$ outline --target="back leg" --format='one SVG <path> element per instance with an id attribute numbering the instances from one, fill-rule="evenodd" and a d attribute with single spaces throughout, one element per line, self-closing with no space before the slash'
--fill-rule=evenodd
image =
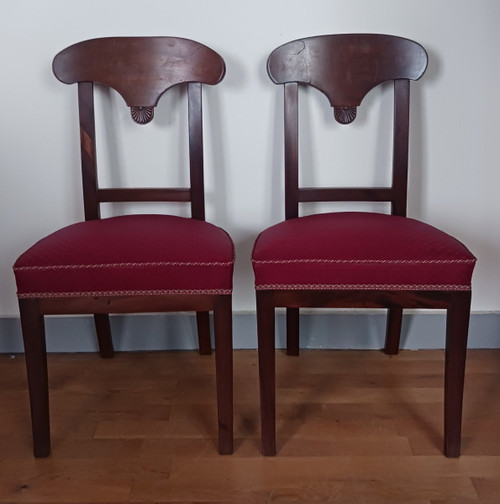
<path id="1" fill-rule="evenodd" d="M 111 333 L 109 314 L 94 314 L 94 320 L 100 353 L 101 357 L 106 358 L 111 358 L 114 354 L 114 350 Z"/>
<path id="2" fill-rule="evenodd" d="M 286 308 L 286 323 L 287 345 L 287 355 L 294 356 L 299 356 L 299 308 Z"/>
<path id="3" fill-rule="evenodd" d="M 401 332 L 402 325 L 403 309 L 399 307 L 392 307 L 388 309 L 387 318 L 387 325 L 385 345 L 385 353 L 389 355 L 396 355 L 399 351 Z"/>
<path id="4" fill-rule="evenodd" d="M 199 351 L 200 355 L 210 355 L 212 352 L 210 334 L 210 327 L 209 312 L 196 312 L 197 324 L 198 339 L 199 347 Z"/>

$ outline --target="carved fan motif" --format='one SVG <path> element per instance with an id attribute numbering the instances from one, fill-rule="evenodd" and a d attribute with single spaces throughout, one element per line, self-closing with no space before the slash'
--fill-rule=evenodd
<path id="1" fill-rule="evenodd" d="M 349 106 L 345 107 L 339 106 L 334 106 L 334 116 L 337 122 L 341 124 L 348 124 L 354 121 L 355 117 L 356 119 L 357 110 L 356 106 Z"/>
<path id="2" fill-rule="evenodd" d="M 132 118 L 136 123 L 141 124 L 147 124 L 153 119 L 154 115 L 154 108 L 150 106 L 131 106 L 131 114 Z"/>

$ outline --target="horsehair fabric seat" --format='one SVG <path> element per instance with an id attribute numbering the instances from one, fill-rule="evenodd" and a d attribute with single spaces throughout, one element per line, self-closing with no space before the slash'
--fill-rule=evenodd
<path id="1" fill-rule="evenodd" d="M 230 239 L 222 229 L 203 221 L 168 215 L 128 215 L 83 222 L 71 225 L 54 233 L 40 241 L 21 256 L 15 266 L 19 299 L 56 297 L 179 294 L 231 294 L 234 253 Z"/>
<path id="2" fill-rule="evenodd" d="M 261 404 L 262 453 L 266 455 L 276 454 L 275 393 L 275 307 L 285 307 L 287 323 L 287 354 L 299 354 L 299 307 L 318 307 L 388 308 L 385 352 L 396 354 L 399 348 L 403 308 L 438 308 L 447 310 L 447 323 L 445 377 L 445 454 L 450 457 L 460 456 L 462 402 L 471 292 L 471 280 L 476 259 L 461 242 L 434 227 L 406 216 L 409 122 L 409 80 L 419 79 L 427 67 L 427 54 L 419 43 L 396 36 L 373 34 L 345 34 L 316 36 L 288 42 L 274 50 L 268 58 L 268 73 L 273 82 L 284 86 L 285 220 L 263 231 L 255 241 L 252 258 L 256 287 Z M 310 85 L 325 94 L 334 110 L 334 117 L 340 124 L 348 124 L 355 120 L 358 107 L 370 89 L 386 81 L 394 82 L 393 173 L 391 187 L 331 188 L 299 187 L 299 134 L 298 103 L 300 86 Z M 391 203 L 391 215 L 368 212 L 334 212 L 299 217 L 299 203 L 314 201 L 386 201 Z"/>
<path id="3" fill-rule="evenodd" d="M 475 261 L 468 250 L 458 240 L 435 228 L 417 220 L 398 216 L 373 213 L 351 212 L 340 212 L 332 214 L 318 214 L 288 220 L 264 231 L 257 240 L 253 255 L 256 284 L 257 290 L 280 289 L 315 289 L 319 290 L 338 289 L 450 290 L 465 291 L 470 289 L 472 271 Z"/>
<path id="4" fill-rule="evenodd" d="M 215 51 L 195 41 L 172 37 L 111 37 L 84 41 L 68 47 L 55 57 L 53 67 L 56 77 L 64 83 L 78 83 L 85 221 L 65 227 L 42 239 L 21 255 L 14 265 L 25 348 L 32 418 L 34 453 L 37 457 L 48 456 L 50 449 L 47 367 L 43 316 L 47 314 L 93 314 L 102 357 L 111 357 L 114 351 L 110 332 L 109 313 L 196 311 L 200 353 L 211 353 L 209 311 L 214 312 L 216 374 L 218 405 L 219 453 L 229 454 L 233 449 L 232 388 L 232 336 L 231 305 L 234 247 L 231 239 L 225 231 L 205 221 L 203 170 L 202 84 L 216 85 L 224 78 L 225 62 Z M 115 89 L 125 100 L 136 123 L 145 124 L 153 120 L 155 107 L 162 94 L 173 86 L 184 85 L 187 89 L 190 186 L 170 188 L 99 188 L 96 161 L 96 139 L 93 96 L 94 82 Z M 160 214 L 135 214 L 100 219 L 100 203 L 124 201 L 173 201 L 191 203 L 191 218 Z"/>

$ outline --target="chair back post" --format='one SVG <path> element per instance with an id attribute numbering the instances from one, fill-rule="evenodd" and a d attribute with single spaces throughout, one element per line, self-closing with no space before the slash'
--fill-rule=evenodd
<path id="1" fill-rule="evenodd" d="M 284 156 L 285 172 L 285 219 L 298 218 L 299 195 L 298 160 L 298 85 L 296 82 L 284 83 L 284 132 L 285 138 L 284 142 L 285 148 Z"/>
<path id="2" fill-rule="evenodd" d="M 80 129 L 81 159 L 82 180 L 85 220 L 94 220 L 100 218 L 100 210 L 97 192 L 98 188 L 96 158 L 95 131 L 94 105 L 93 86 L 93 82 L 78 82 L 78 98 Z"/>
<path id="3" fill-rule="evenodd" d="M 392 187 L 393 199 L 391 200 L 392 208 L 392 214 L 406 217 L 407 211 L 408 171 L 409 126 L 409 79 L 396 79 L 394 82 L 394 119 L 393 152 Z"/>
<path id="4" fill-rule="evenodd" d="M 191 214 L 194 219 L 205 220 L 204 176 L 203 130 L 202 125 L 202 87 L 200 83 L 188 83 L 188 113 L 189 135 L 189 152 L 190 174 L 190 182 L 191 188 L 190 192 L 191 202 Z"/>

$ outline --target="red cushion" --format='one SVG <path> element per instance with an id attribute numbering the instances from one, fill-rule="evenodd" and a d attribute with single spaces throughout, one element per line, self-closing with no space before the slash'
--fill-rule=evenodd
<path id="1" fill-rule="evenodd" d="M 252 257 L 257 289 L 303 289 L 452 290 L 470 290 L 471 278 L 476 259 L 458 240 L 431 226 L 413 219 L 383 214 L 354 212 L 341 212 L 315 215 L 293 219 L 280 223 L 262 232 L 256 241 Z"/>
<path id="2" fill-rule="evenodd" d="M 232 241 L 222 229 L 203 221 L 167 215 L 131 215 L 78 223 L 62 229 L 41 240 L 22 255 L 14 265 L 19 298 L 61 297 L 107 295 L 138 295 L 180 293 L 207 294 L 229 294 L 232 289 L 234 250 Z"/>

